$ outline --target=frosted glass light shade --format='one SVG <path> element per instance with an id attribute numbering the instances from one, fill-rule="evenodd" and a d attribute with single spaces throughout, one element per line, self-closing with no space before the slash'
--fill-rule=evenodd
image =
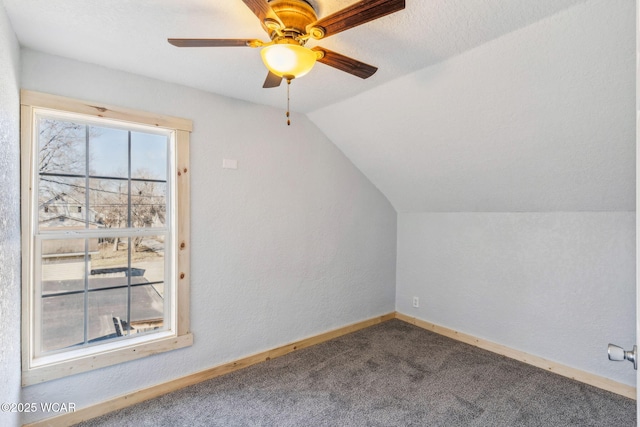
<path id="1" fill-rule="evenodd" d="M 275 44 L 262 48 L 261 53 L 262 58 L 265 65 L 270 71 L 279 76 L 286 78 L 298 78 L 308 73 L 313 67 L 316 61 L 317 57 L 315 52 L 309 49 L 299 45 L 289 44 Z"/>

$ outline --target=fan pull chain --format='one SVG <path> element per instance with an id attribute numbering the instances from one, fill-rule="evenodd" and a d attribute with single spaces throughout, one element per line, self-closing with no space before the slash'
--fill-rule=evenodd
<path id="1" fill-rule="evenodd" d="M 287 79 L 287 109 L 286 113 L 287 121 L 287 125 L 290 126 L 290 89 L 291 79 Z"/>

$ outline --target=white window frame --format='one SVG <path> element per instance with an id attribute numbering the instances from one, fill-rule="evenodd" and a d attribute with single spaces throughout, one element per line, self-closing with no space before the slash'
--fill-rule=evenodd
<path id="1" fill-rule="evenodd" d="M 26 386 L 139 358 L 192 345 L 193 339 L 189 323 L 190 199 L 189 142 L 193 124 L 190 120 L 155 114 L 30 91 L 21 90 L 21 135 L 22 253 L 22 385 Z M 172 317 L 170 327 L 161 332 L 120 340 L 108 341 L 102 344 L 57 353 L 43 357 L 36 357 L 34 314 L 38 305 L 36 273 L 40 260 L 36 243 L 37 222 L 35 212 L 37 205 L 35 196 L 37 175 L 34 164 L 38 154 L 35 142 L 37 114 L 49 111 L 53 116 L 68 113 L 83 116 L 93 122 L 102 122 L 106 125 L 117 123 L 133 129 L 137 126 L 152 126 L 173 134 L 175 146 L 174 171 L 169 180 L 173 182 L 174 195 L 170 205 L 172 221 L 170 247 L 166 252 L 172 254 L 167 262 L 173 263 L 172 286 Z"/>

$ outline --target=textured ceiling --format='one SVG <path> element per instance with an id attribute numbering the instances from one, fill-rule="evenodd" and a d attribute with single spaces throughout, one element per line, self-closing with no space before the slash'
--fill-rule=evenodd
<path id="1" fill-rule="evenodd" d="M 407 0 L 407 9 L 315 43 L 379 67 L 379 72 L 365 81 L 319 63 L 310 74 L 292 83 L 292 109 L 306 114 L 386 196 L 398 211 L 602 211 L 635 210 L 635 0 Z M 286 102 L 286 88 L 261 89 L 266 73 L 257 50 L 248 48 L 176 48 L 166 43 L 166 38 L 266 38 L 254 14 L 239 0 L 3 0 L 13 26 L 22 47 L 147 76 L 282 109 Z M 320 18 L 355 2 L 350 0 L 316 0 Z"/>
<path id="2" fill-rule="evenodd" d="M 156 78 L 258 103 L 282 107 L 286 96 L 284 85 L 277 89 L 261 89 L 266 73 L 257 48 L 176 48 L 166 42 L 166 38 L 267 38 L 257 19 L 240 0 L 3 0 L 21 45 L 32 49 Z M 308 112 L 350 97 L 393 79 L 436 63 L 584 1 L 578 0 L 406 0 L 406 9 L 318 42 L 310 41 L 308 46 L 319 45 L 379 67 L 379 71 L 366 81 L 319 63 L 312 72 L 292 85 L 292 110 Z M 356 0 L 314 0 L 319 17 L 325 16 L 352 4 Z"/>

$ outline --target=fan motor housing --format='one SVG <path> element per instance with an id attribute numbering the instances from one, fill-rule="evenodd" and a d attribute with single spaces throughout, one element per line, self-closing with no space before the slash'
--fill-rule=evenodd
<path id="1" fill-rule="evenodd" d="M 302 35 L 306 33 L 307 26 L 317 21 L 318 18 L 314 9 L 310 4 L 303 0 L 270 0 L 269 5 L 275 13 L 280 19 L 285 26 L 279 30 L 285 33 L 293 32 Z M 274 31 L 269 33 L 272 40 L 278 34 Z"/>

